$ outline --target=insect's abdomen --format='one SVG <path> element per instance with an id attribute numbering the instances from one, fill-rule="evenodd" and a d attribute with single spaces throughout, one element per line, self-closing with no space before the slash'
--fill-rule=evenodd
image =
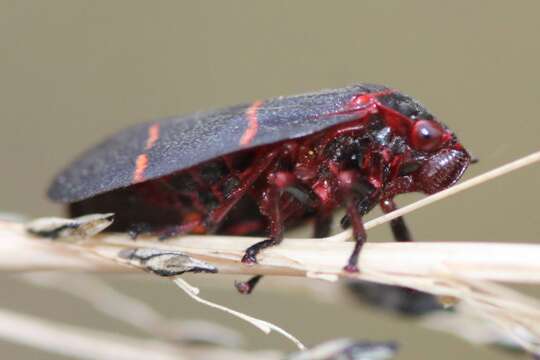
<path id="1" fill-rule="evenodd" d="M 88 199 L 69 204 L 69 212 L 70 216 L 79 216 L 94 213 L 106 213 L 111 212 L 115 214 L 114 223 L 106 230 L 115 231 L 128 231 L 132 225 L 147 224 L 153 227 L 165 226 L 179 222 L 179 217 L 177 212 L 174 207 L 161 206 L 158 204 L 149 203 L 143 195 L 139 192 L 140 186 L 132 186 L 130 187 L 116 190 L 104 193 Z"/>
<path id="2" fill-rule="evenodd" d="M 78 216 L 91 213 L 115 213 L 115 221 L 109 230 L 114 231 L 125 231 L 130 229 L 135 225 L 141 225 L 153 229 L 158 229 L 170 226 L 175 226 L 198 220 L 202 222 L 211 211 L 225 202 L 230 194 L 241 185 L 242 177 L 242 171 L 249 167 L 257 155 L 250 151 L 221 157 L 161 178 L 101 194 L 94 197 L 70 204 L 69 211 L 71 216 Z M 230 233 L 235 231 L 235 225 L 241 222 L 260 222 L 258 227 L 252 226 L 248 234 L 259 234 L 265 228 L 266 220 L 259 212 L 254 200 L 247 194 L 232 210 L 223 223 L 213 229 L 207 229 L 202 224 L 189 232 L 215 232 Z"/>

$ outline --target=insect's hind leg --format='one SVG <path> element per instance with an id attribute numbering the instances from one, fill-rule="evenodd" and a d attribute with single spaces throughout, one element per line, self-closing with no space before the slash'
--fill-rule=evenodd
<path id="1" fill-rule="evenodd" d="M 235 188 L 231 189 L 225 200 L 218 206 L 210 210 L 206 209 L 203 204 L 197 204 L 201 201 L 197 193 L 191 197 L 194 207 L 193 211 L 185 213 L 182 223 L 178 225 L 166 226 L 162 227 L 159 231 L 160 239 L 166 239 L 177 235 L 181 235 L 189 233 L 210 233 L 216 231 L 229 213 L 237 204 L 251 189 L 253 184 L 261 175 L 265 170 L 275 162 L 275 158 L 279 155 L 279 148 L 268 149 L 257 163 L 253 167 L 241 174 L 236 174 L 239 185 Z M 175 187 L 167 186 L 172 193 L 180 192 Z M 193 174 L 189 176 L 193 177 Z"/>
<path id="2" fill-rule="evenodd" d="M 252 277 L 247 281 L 243 282 L 239 281 L 235 281 L 234 285 L 240 294 L 249 295 L 253 290 L 263 276 L 264 275 L 256 275 Z"/>

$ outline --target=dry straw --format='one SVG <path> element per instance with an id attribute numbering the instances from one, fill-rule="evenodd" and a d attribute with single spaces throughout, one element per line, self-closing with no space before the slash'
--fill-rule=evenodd
<path id="1" fill-rule="evenodd" d="M 166 242 L 160 242 L 153 238 L 145 238 L 135 243 L 124 234 L 99 234 L 91 238 L 77 241 L 44 241 L 28 234 L 23 224 L 5 221 L 0 223 L 0 271 L 71 270 L 88 272 L 103 271 L 135 271 L 141 265 L 118 256 L 125 249 L 142 248 L 176 252 L 194 260 L 215 266 L 220 274 L 255 274 L 308 277 L 332 281 L 345 277 L 408 287 L 463 301 L 509 333 L 518 343 L 531 352 L 540 353 L 540 306 L 534 301 L 491 282 L 540 283 L 540 245 L 532 244 L 477 243 L 368 243 L 363 250 L 359 265 L 362 270 L 359 274 L 344 273 L 342 269 L 353 247 L 352 243 L 346 242 L 352 235 L 346 231 L 326 239 L 286 239 L 280 246 L 268 249 L 260 254 L 258 266 L 246 266 L 240 262 L 244 249 L 261 239 L 255 238 L 220 236 L 185 236 Z M 539 151 L 424 199 L 367 223 L 366 227 L 371 228 L 404 214 L 523 167 L 540 161 Z M 180 279 L 176 282 L 191 296 L 197 296 L 195 291 Z"/>

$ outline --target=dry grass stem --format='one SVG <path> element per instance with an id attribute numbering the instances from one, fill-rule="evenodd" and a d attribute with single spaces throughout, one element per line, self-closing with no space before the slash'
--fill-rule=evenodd
<path id="1" fill-rule="evenodd" d="M 148 304 L 140 300 L 122 293 L 97 277 L 88 275 L 79 274 L 75 276 L 57 272 L 47 273 L 42 272 L 36 273 L 23 274 L 21 278 L 35 286 L 59 290 L 90 304 L 97 311 L 116 320 L 121 321 L 158 338 L 176 342 L 209 344 L 230 347 L 239 347 L 243 342 L 243 338 L 238 332 L 213 322 L 198 320 L 176 320 L 165 317 Z"/>
<path id="2" fill-rule="evenodd" d="M 28 315 L 0 309 L 0 338 L 17 343 L 61 355 L 79 359 L 100 360 L 116 359 L 121 360 L 180 360 L 184 359 L 195 360 L 216 360 L 227 359 L 250 360 L 274 360 L 283 359 L 284 355 L 276 351 L 264 351 L 250 352 L 216 347 L 198 346 L 194 347 L 174 345 L 163 341 L 142 339 L 117 334 L 58 323 Z"/>
<path id="3" fill-rule="evenodd" d="M 157 341 L 131 338 L 124 336 L 56 323 L 46 320 L 5 310 L 0 308 L 0 337 L 6 340 L 67 356 L 83 359 L 106 359 L 145 360 L 149 359 L 168 360 L 179 360 L 188 358 L 177 347 Z"/>
<path id="4" fill-rule="evenodd" d="M 24 242 L 25 246 L 9 253 L 0 249 L 2 256 L 16 257 L 35 244 L 42 252 L 47 245 L 51 247 L 49 251 L 58 257 L 59 262 L 45 264 L 40 260 L 35 268 L 31 262 L 26 264 L 27 269 L 76 270 L 74 259 L 81 255 L 81 266 L 77 270 L 136 270 L 136 266 L 125 267 L 118 255 L 123 250 L 135 247 L 175 251 L 211 264 L 224 274 L 260 274 L 290 276 L 346 277 L 409 287 L 439 295 L 451 296 L 473 305 L 481 313 L 509 331 L 516 333 L 515 338 L 527 349 L 537 352 L 536 344 L 540 342 L 540 316 L 539 307 L 524 304 L 523 312 L 521 302 L 508 299 L 507 292 L 500 289 L 486 291 L 486 287 L 491 289 L 485 281 L 497 281 L 527 283 L 540 283 L 540 245 L 530 244 L 464 243 L 367 243 L 360 261 L 362 272 L 358 274 L 348 274 L 341 271 L 354 244 L 347 242 L 328 243 L 323 240 L 288 240 L 278 247 L 264 251 L 257 266 L 247 266 L 240 263 L 244 249 L 257 239 L 204 236 L 189 236 L 166 242 L 149 239 L 135 242 L 120 234 L 103 234 L 76 244 L 62 243 L 40 239 L 29 239 L 21 224 L 0 225 L 0 238 L 11 239 L 0 243 Z M 518 336 L 524 331 L 529 334 L 533 334 L 532 338 L 523 339 Z M 100 267 L 104 258 L 115 261 L 104 267 Z M 0 263 L 2 270 L 14 270 Z M 71 261 L 64 262 L 66 255 Z"/>
<path id="5" fill-rule="evenodd" d="M 44 240 L 31 236 L 20 223 L 5 221 L 0 223 L 0 271 L 69 270 L 89 272 L 96 271 L 132 271 L 140 268 L 159 273 L 142 261 L 136 262 L 124 255 L 135 249 L 146 249 L 146 253 L 159 252 L 167 253 L 167 259 L 182 258 L 181 262 L 174 263 L 174 269 L 213 269 L 222 274 L 255 274 L 305 277 L 332 280 L 344 277 L 412 288 L 439 295 L 454 297 L 468 303 L 500 326 L 515 334 L 517 328 L 533 335 L 528 340 L 515 335 L 515 340 L 531 351 L 537 352 L 540 341 L 540 314 L 537 306 L 509 294 L 508 289 L 487 283 L 491 281 L 525 283 L 540 283 L 540 245 L 532 244 L 470 243 L 366 243 L 359 262 L 362 272 L 355 274 L 346 273 L 341 270 L 352 250 L 353 244 L 342 241 L 350 238 L 350 232 L 345 232 L 326 239 L 286 239 L 280 246 L 267 249 L 261 253 L 256 266 L 247 266 L 240 262 L 245 249 L 261 239 L 229 236 L 184 236 L 165 242 L 149 237 L 134 241 L 124 234 L 99 234 L 89 239 L 81 240 L 71 233 L 61 241 Z M 540 161 L 540 151 L 496 169 L 368 223 L 367 227 L 373 227 L 396 217 L 527 165 Z M 180 280 L 178 284 L 192 297 L 196 297 L 196 292 Z"/>
<path id="6" fill-rule="evenodd" d="M 452 333 L 469 341 L 482 344 L 497 344 L 503 346 L 515 348 L 519 346 L 534 354 L 540 354 L 540 302 L 508 288 L 492 283 L 453 278 L 447 280 L 454 288 L 459 289 L 462 298 L 467 300 L 458 306 L 455 314 L 442 313 L 431 315 L 423 322 L 425 326 L 435 329 Z M 491 320 L 490 322 L 480 321 L 482 318 Z"/>
<path id="7" fill-rule="evenodd" d="M 345 274 L 342 269 L 353 247 L 352 243 L 329 243 L 323 239 L 288 239 L 278 247 L 267 249 L 259 256 L 259 264 L 251 267 L 240 262 L 244 249 L 261 239 L 256 238 L 221 236 L 187 236 L 165 242 L 151 239 L 133 241 L 123 234 L 104 234 L 76 243 L 57 242 L 29 237 L 21 224 L 0 222 L 0 271 L 21 271 L 54 270 L 91 272 L 96 271 L 136 271 L 134 267 L 125 266 L 126 261 L 117 256 L 122 250 L 136 248 L 159 249 L 165 251 L 175 251 L 216 266 L 220 274 L 256 274 L 290 276 L 306 276 L 327 279 L 332 279 L 339 276 L 414 287 L 419 286 L 432 287 L 432 279 L 451 275 L 473 279 L 523 283 L 540 283 L 540 245 L 526 244 L 438 242 L 394 243 L 366 243 L 360 260 L 361 274 Z"/>

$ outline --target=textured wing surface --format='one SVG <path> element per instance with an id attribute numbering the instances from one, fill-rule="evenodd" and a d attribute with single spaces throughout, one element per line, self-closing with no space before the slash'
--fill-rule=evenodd
<path id="1" fill-rule="evenodd" d="M 247 105 L 239 105 L 215 111 L 198 113 L 135 125 L 116 134 L 80 156 L 55 179 L 49 190 L 49 198 L 62 202 L 75 202 L 105 192 L 131 185 L 135 182 L 154 179 L 198 164 L 219 156 L 250 148 L 308 135 L 337 124 L 353 120 L 359 113 L 346 112 L 346 107 L 354 96 L 364 93 L 384 91 L 385 87 L 377 85 L 356 85 L 345 88 L 287 97 L 280 97 Z"/>

